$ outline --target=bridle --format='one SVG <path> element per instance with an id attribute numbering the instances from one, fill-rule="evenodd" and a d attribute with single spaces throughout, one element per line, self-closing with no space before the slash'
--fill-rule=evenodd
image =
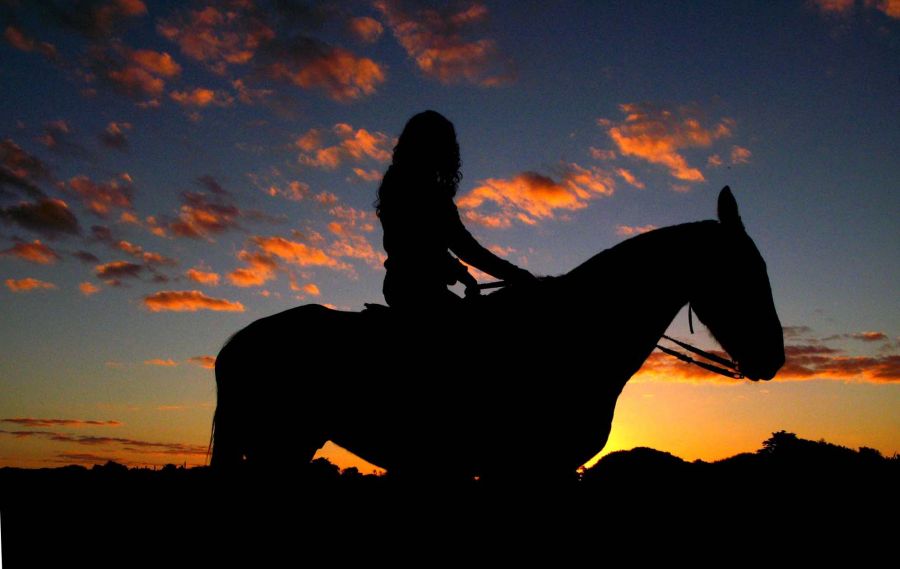
<path id="1" fill-rule="evenodd" d="M 661 337 L 679 346 L 684 349 L 719 365 L 714 365 L 710 363 L 693 358 L 688 355 L 673 349 L 657 344 L 656 348 L 667 354 L 687 363 L 694 365 L 723 376 L 735 379 L 744 379 L 744 375 L 740 371 L 737 363 L 729 359 L 708 352 L 682 341 L 674 339 L 664 334 Z M 691 334 L 693 334 L 692 309 L 690 303 L 688 306 L 688 313 L 689 327 Z"/>
<path id="2" fill-rule="evenodd" d="M 740 371 L 737 363 L 729 359 L 708 352 L 682 341 L 674 339 L 664 334 L 661 337 L 700 357 L 709 361 L 698 360 L 674 349 L 657 344 L 656 348 L 666 354 L 674 357 L 686 363 L 697 366 L 717 374 L 734 379 L 744 379 L 745 377 Z M 504 281 L 479 284 L 477 289 L 482 290 L 505 287 L 508 283 Z M 690 333 L 694 334 L 691 304 L 688 304 L 688 317 Z M 708 362 L 713 362 L 717 365 Z"/>

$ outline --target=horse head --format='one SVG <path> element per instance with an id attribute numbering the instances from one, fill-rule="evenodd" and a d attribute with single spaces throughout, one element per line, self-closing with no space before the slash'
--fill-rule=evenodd
<path id="1" fill-rule="evenodd" d="M 704 265 L 708 270 L 702 271 L 690 300 L 692 306 L 699 319 L 708 327 L 713 336 L 736 362 L 742 374 L 754 381 L 771 379 L 785 362 L 782 327 L 775 308 L 765 263 L 756 246 L 746 232 L 738 212 L 738 205 L 727 185 L 721 192 L 718 199 L 719 237 L 716 243 L 711 243 L 713 253 L 718 259 L 705 260 Z"/>

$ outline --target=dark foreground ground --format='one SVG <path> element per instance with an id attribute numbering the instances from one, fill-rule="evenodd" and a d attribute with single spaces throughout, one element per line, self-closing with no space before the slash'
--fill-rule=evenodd
<path id="1" fill-rule="evenodd" d="M 714 559 L 727 549 L 727 561 L 738 561 L 759 554 L 763 559 L 804 562 L 852 553 L 855 566 L 885 563 L 896 543 L 900 457 L 885 458 L 871 449 L 852 450 L 823 442 L 806 441 L 783 431 L 765 442 L 761 450 L 713 463 L 689 463 L 664 452 L 640 448 L 610 455 L 571 484 L 514 483 L 514 477 L 491 485 L 475 481 L 454 485 L 423 480 L 416 483 L 340 472 L 323 461 L 315 464 L 313 474 L 302 480 L 289 476 L 280 481 L 249 473 L 224 478 L 206 468 L 127 469 L 114 463 L 88 469 L 76 466 L 52 469 L 0 469 L 0 532 L 4 567 L 107 566 L 211 566 L 353 565 L 480 566 L 485 564 L 555 566 L 601 562 L 613 551 L 633 562 L 671 556 L 684 560 Z"/>

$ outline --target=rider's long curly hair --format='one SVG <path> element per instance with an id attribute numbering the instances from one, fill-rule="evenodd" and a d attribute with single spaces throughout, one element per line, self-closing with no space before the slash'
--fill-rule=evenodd
<path id="1" fill-rule="evenodd" d="M 430 109 L 412 117 L 405 126 L 393 151 L 392 163 L 385 174 L 378 191 L 375 206 L 377 215 L 381 218 L 385 211 L 393 208 L 396 203 L 413 201 L 418 197 L 408 192 L 434 192 L 443 193 L 451 198 L 455 195 L 462 176 L 460 154 L 454 124 L 440 114 Z"/>

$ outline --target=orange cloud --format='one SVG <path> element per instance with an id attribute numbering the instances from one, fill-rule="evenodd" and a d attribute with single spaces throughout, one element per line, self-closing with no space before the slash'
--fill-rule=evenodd
<path id="1" fill-rule="evenodd" d="M 163 93 L 165 86 L 165 81 L 142 68 L 137 66 L 127 66 L 119 69 L 110 69 L 107 74 L 108 79 L 126 94 L 134 96 L 144 96 L 157 97 Z"/>
<path id="2" fill-rule="evenodd" d="M 266 66 L 266 74 L 274 79 L 287 81 L 302 88 L 314 88 L 322 90 L 333 99 L 340 102 L 346 102 L 376 93 L 376 87 L 385 81 L 384 71 L 380 65 L 369 58 L 358 56 L 343 48 L 331 47 L 307 38 L 280 46 L 275 53 L 273 62 Z"/>
<path id="3" fill-rule="evenodd" d="M 321 293 L 319 288 L 316 284 L 312 283 L 308 283 L 299 287 L 304 292 L 310 295 L 315 296 L 320 296 Z"/>
<path id="4" fill-rule="evenodd" d="M 109 284 L 115 285 L 119 284 L 121 278 L 137 278 L 144 269 L 144 266 L 125 261 L 114 261 L 107 263 L 95 266 L 95 273 L 97 277 L 105 281 Z"/>
<path id="5" fill-rule="evenodd" d="M 59 254 L 39 240 L 35 240 L 31 243 L 21 242 L 15 244 L 9 249 L 0 252 L 0 256 L 13 256 L 31 262 L 44 265 L 53 264 L 61 258 Z"/>
<path id="6" fill-rule="evenodd" d="M 25 52 L 36 52 L 51 60 L 55 60 L 58 54 L 55 46 L 49 43 L 39 41 L 27 36 L 24 32 L 17 28 L 10 25 L 4 30 L 4 37 L 11 46 Z"/>
<path id="7" fill-rule="evenodd" d="M 382 34 L 384 29 L 381 23 L 370 17 L 356 17 L 349 20 L 347 25 L 350 32 L 360 41 L 364 43 L 373 43 L 377 41 Z"/>
<path id="8" fill-rule="evenodd" d="M 85 296 L 91 296 L 99 292 L 100 288 L 89 282 L 83 282 L 79 284 L 79 289 L 81 293 Z"/>
<path id="9" fill-rule="evenodd" d="M 220 281 L 220 275 L 214 272 L 205 271 L 201 268 L 190 268 L 185 274 L 186 277 L 191 280 L 200 284 L 211 286 L 218 286 Z"/>
<path id="10" fill-rule="evenodd" d="M 680 150 L 697 147 L 709 147 L 714 141 L 731 135 L 734 122 L 729 119 L 723 119 L 710 127 L 704 127 L 694 112 L 684 108 L 675 112 L 646 104 L 624 104 L 619 107 L 626 115 L 624 122 L 608 127 L 607 133 L 616 145 L 620 154 L 633 157 L 666 167 L 672 176 L 680 180 L 692 182 L 699 182 L 705 179 L 701 171 L 689 165 Z"/>
<path id="11" fill-rule="evenodd" d="M 354 174 L 360 179 L 367 182 L 379 182 L 382 178 L 382 174 L 377 170 L 365 170 L 361 168 L 355 167 L 353 170 Z"/>
<path id="12" fill-rule="evenodd" d="M 855 0 L 812 0 L 812 3 L 821 11 L 827 13 L 843 13 L 848 12 L 853 9 Z"/>
<path id="13" fill-rule="evenodd" d="M 246 309 L 240 302 L 212 298 L 197 290 L 188 291 L 161 291 L 144 297 L 143 302 L 145 307 L 153 312 L 167 311 L 192 312 L 199 310 L 242 312 Z"/>
<path id="14" fill-rule="evenodd" d="M 732 147 L 730 156 L 732 164 L 745 164 L 749 163 L 752 155 L 751 151 L 745 148 L 736 145 Z"/>
<path id="15" fill-rule="evenodd" d="M 324 134 L 320 129 L 312 129 L 297 139 L 294 144 L 303 151 L 297 158 L 302 164 L 332 170 L 340 166 L 343 162 L 350 160 L 358 162 L 367 159 L 385 162 L 391 160 L 392 139 L 382 132 L 370 132 L 365 129 L 355 129 L 346 123 L 337 123 L 332 130 L 333 134 L 339 139 L 338 143 L 327 147 L 322 145 Z"/>
<path id="16" fill-rule="evenodd" d="M 282 188 L 275 185 L 270 185 L 266 193 L 273 197 L 280 196 L 292 201 L 301 201 L 309 194 L 310 188 L 308 184 L 294 180 L 290 182 Z"/>
<path id="17" fill-rule="evenodd" d="M 104 421 L 91 420 L 69 419 L 53 419 L 31 418 L 8 418 L 1 421 L 0 422 L 10 423 L 31 428 L 41 428 L 58 426 L 78 428 L 85 427 L 118 427 L 124 425 L 119 421 L 112 420 Z"/>
<path id="18" fill-rule="evenodd" d="M 172 223 L 170 227 L 174 235 L 181 237 L 198 238 L 205 237 L 237 227 L 237 222 L 240 212 L 237 207 L 227 202 L 220 197 L 212 199 L 203 194 L 187 192 L 182 195 L 184 202 L 180 209 L 178 220 Z"/>
<path id="19" fill-rule="evenodd" d="M 136 50 L 131 53 L 131 60 L 142 68 L 151 73 L 164 77 L 170 78 L 176 76 L 181 72 L 181 67 L 168 53 L 149 50 Z"/>
<path id="20" fill-rule="evenodd" d="M 399 0 L 377 0 L 374 5 L 384 17 L 395 37 L 420 70 L 427 76 L 446 84 L 464 81 L 483 86 L 495 86 L 508 83 L 511 79 L 508 63 L 499 53 L 495 42 L 490 39 L 467 39 L 465 35 L 468 28 L 487 18 L 488 10 L 481 2 L 473 2 L 464 10 L 422 8 L 413 12 Z"/>
<path id="21" fill-rule="evenodd" d="M 188 362 L 201 367 L 205 369 L 214 369 L 215 365 L 216 357 L 209 355 L 205 355 L 201 356 L 197 356 L 189 358 Z"/>
<path id="22" fill-rule="evenodd" d="M 617 156 L 616 152 L 612 150 L 599 149 L 594 147 L 589 147 L 589 151 L 591 155 L 594 159 L 607 161 L 610 160 L 614 160 Z"/>
<path id="23" fill-rule="evenodd" d="M 131 179 L 128 174 L 123 174 L 117 179 L 112 179 L 105 183 L 97 183 L 82 175 L 71 178 L 68 183 L 68 189 L 80 197 L 85 206 L 93 213 L 105 219 L 113 208 L 132 209 L 132 192 Z"/>
<path id="24" fill-rule="evenodd" d="M 255 237 L 250 240 L 265 253 L 294 265 L 303 267 L 316 266 L 338 269 L 345 269 L 349 267 L 321 249 L 299 242 L 289 240 L 282 237 L 273 236 L 269 237 Z"/>
<path id="25" fill-rule="evenodd" d="M 55 289 L 58 287 L 54 284 L 29 277 L 30 278 L 16 279 L 6 279 L 5 284 L 13 293 L 27 292 L 35 290 L 48 290 Z"/>
<path id="26" fill-rule="evenodd" d="M 640 189 L 644 189 L 645 187 L 644 183 L 640 181 L 628 170 L 624 168 L 617 168 L 616 173 L 627 183 L 632 186 Z"/>
<path id="27" fill-rule="evenodd" d="M 210 89 L 197 87 L 190 91 L 173 91 L 169 94 L 171 99 L 183 106 L 188 107 L 193 107 L 204 108 L 212 105 L 220 107 L 227 107 L 233 104 L 234 98 L 227 93 L 222 91 L 214 91 Z"/>
<path id="28" fill-rule="evenodd" d="M 657 229 L 657 226 L 653 225 L 636 226 L 620 225 L 616 225 L 616 234 L 622 236 L 629 237 L 651 231 Z"/>
<path id="29" fill-rule="evenodd" d="M 275 37 L 275 31 L 256 14 L 251 3 L 243 6 L 234 6 L 234 11 L 210 6 L 177 14 L 172 18 L 158 24 L 157 31 L 165 38 L 178 44 L 183 54 L 210 67 L 215 73 L 224 74 L 228 65 L 242 65 L 251 61 L 261 45 Z"/>
<path id="30" fill-rule="evenodd" d="M 335 219 L 328 224 L 329 231 L 337 236 L 337 240 L 328 248 L 329 253 L 336 257 L 344 257 L 360 259 L 364 261 L 372 267 L 377 269 L 382 267 L 386 257 L 383 252 L 375 248 L 364 234 L 374 232 L 375 226 L 372 213 L 345 206 L 335 206 L 329 212 Z"/>
<path id="31" fill-rule="evenodd" d="M 248 265 L 235 270 L 228 274 L 228 280 L 233 286 L 243 287 L 260 286 L 275 278 L 275 272 L 279 267 L 277 261 L 267 254 L 257 252 L 253 253 L 244 250 L 239 252 L 238 256 L 239 260 L 244 261 Z"/>
<path id="32" fill-rule="evenodd" d="M 163 367 L 174 367 L 178 365 L 178 363 L 171 359 L 161 359 L 157 358 L 155 359 L 145 360 L 143 363 L 146 365 L 158 366 Z"/>
<path id="33" fill-rule="evenodd" d="M 133 128 L 130 122 L 110 122 L 107 126 L 103 133 L 99 134 L 101 143 L 108 147 L 120 150 L 125 150 L 128 146 L 128 141 L 125 133 Z"/>
<path id="34" fill-rule="evenodd" d="M 558 210 L 571 211 L 586 208 L 588 201 L 597 197 L 613 195 L 615 184 L 613 179 L 605 172 L 597 168 L 585 169 L 573 163 L 563 165 L 560 181 L 535 172 L 524 172 L 510 179 L 488 179 L 458 200 L 458 205 L 468 219 L 488 227 L 501 228 L 510 227 L 515 219 L 530 226 L 540 221 L 556 218 Z M 480 211 L 487 206 L 489 211 Z"/>

